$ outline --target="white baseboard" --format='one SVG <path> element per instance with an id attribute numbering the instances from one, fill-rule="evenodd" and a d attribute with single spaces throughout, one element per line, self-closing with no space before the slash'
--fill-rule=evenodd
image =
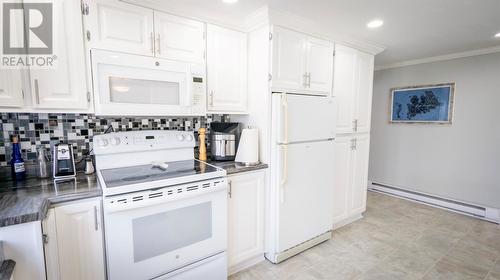
<path id="1" fill-rule="evenodd" d="M 333 224 L 333 230 L 335 230 L 352 223 L 364 217 L 363 216 L 361 213 L 360 213 L 342 220 L 343 221 L 338 222 Z"/>
<path id="2" fill-rule="evenodd" d="M 372 191 L 378 192 L 417 202 L 454 212 L 474 217 L 496 223 L 500 223 L 500 209 L 482 206 L 451 199 L 407 189 L 402 187 L 395 186 L 377 182 L 369 182 L 368 189 Z"/>
<path id="3" fill-rule="evenodd" d="M 228 270 L 228 274 L 231 275 L 236 273 L 253 266 L 265 260 L 264 254 L 263 254 L 252 258 L 239 263 L 235 265 L 230 266 Z"/>

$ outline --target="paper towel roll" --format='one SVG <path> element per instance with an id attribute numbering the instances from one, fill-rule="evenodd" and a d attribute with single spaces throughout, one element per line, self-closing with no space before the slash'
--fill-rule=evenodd
<path id="1" fill-rule="evenodd" d="M 259 163 L 259 136 L 258 129 L 254 128 L 245 128 L 242 132 L 235 159 L 235 162 L 240 163 L 247 165 L 253 165 Z"/>

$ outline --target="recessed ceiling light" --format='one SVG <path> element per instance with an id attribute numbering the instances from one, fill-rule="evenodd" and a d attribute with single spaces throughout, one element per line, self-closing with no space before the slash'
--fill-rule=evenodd
<path id="1" fill-rule="evenodd" d="M 374 19 L 376 20 L 373 20 L 368 23 L 367 22 L 367 27 L 372 29 L 380 27 L 385 23 L 383 21 L 379 19 Z"/>
<path id="2" fill-rule="evenodd" d="M 495 35 L 496 38 L 500 38 L 500 32 L 496 34 Z"/>
<path id="3" fill-rule="evenodd" d="M 223 0 L 221 1 L 228 4 L 232 4 L 238 2 L 238 0 Z"/>

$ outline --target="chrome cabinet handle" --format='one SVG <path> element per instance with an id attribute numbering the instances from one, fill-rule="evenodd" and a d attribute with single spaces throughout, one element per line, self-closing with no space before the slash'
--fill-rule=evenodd
<path id="1" fill-rule="evenodd" d="M 311 73 L 308 73 L 307 78 L 308 83 L 307 81 L 307 87 L 310 88 L 311 86 Z"/>
<path id="2" fill-rule="evenodd" d="M 357 132 L 358 130 L 358 119 L 354 119 L 353 122 L 353 128 L 354 132 Z"/>
<path id="3" fill-rule="evenodd" d="M 155 53 L 155 43 L 153 32 L 151 32 L 150 35 L 150 41 L 151 45 L 150 49 L 152 54 L 154 55 Z"/>
<path id="4" fill-rule="evenodd" d="M 98 231 L 99 227 L 98 222 L 98 213 L 97 206 L 94 206 L 94 215 L 95 227 L 95 231 Z"/>
<path id="5" fill-rule="evenodd" d="M 156 47 L 157 51 L 157 55 L 160 55 L 161 53 L 161 40 L 160 33 L 158 33 L 157 40 L 157 45 Z"/>
<path id="6" fill-rule="evenodd" d="M 40 104 L 39 90 L 39 86 L 38 79 L 34 79 L 35 95 L 37 105 L 38 104 Z"/>
<path id="7" fill-rule="evenodd" d="M 232 196 L 232 182 L 230 181 L 228 182 L 229 186 L 229 189 L 228 194 L 230 199 Z"/>

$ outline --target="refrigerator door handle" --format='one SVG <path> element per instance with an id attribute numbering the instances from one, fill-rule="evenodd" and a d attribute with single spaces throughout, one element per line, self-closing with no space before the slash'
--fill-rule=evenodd
<path id="1" fill-rule="evenodd" d="M 280 188 L 281 190 L 280 195 L 280 202 L 283 203 L 284 201 L 284 187 L 287 181 L 288 171 L 288 146 L 286 145 L 281 145 L 282 150 L 283 148 L 282 163 L 282 172 L 280 180 Z"/>
<path id="2" fill-rule="evenodd" d="M 281 99 L 281 103 L 283 112 L 282 117 L 283 117 L 283 121 L 282 119 L 284 129 L 283 130 L 283 138 L 281 142 L 282 143 L 287 144 L 288 142 L 288 106 L 287 97 L 286 93 L 282 93 Z"/>

